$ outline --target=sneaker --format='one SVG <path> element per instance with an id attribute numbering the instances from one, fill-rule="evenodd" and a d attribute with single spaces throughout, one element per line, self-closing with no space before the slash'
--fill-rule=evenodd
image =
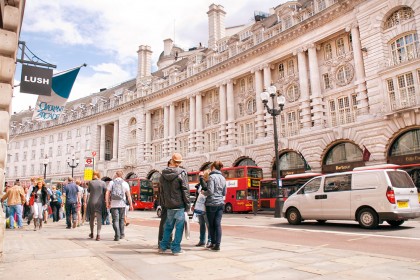
<path id="1" fill-rule="evenodd" d="M 125 238 L 125 235 L 121 235 L 120 238 L 121 239 Z"/>
<path id="2" fill-rule="evenodd" d="M 207 245 L 206 248 L 210 249 L 214 247 L 216 245 L 211 243 Z"/>
<path id="3" fill-rule="evenodd" d="M 121 239 L 117 237 L 116 238 L 115 236 L 114 241 L 119 241 Z"/>
<path id="4" fill-rule="evenodd" d="M 178 252 L 175 252 L 171 253 L 175 256 L 182 255 L 180 254 L 185 254 L 185 252 L 186 251 L 182 250 Z"/>
<path id="5" fill-rule="evenodd" d="M 201 247 L 205 245 L 205 243 L 204 242 L 200 242 L 195 245 L 197 247 Z"/>
<path id="6" fill-rule="evenodd" d="M 215 251 L 220 251 L 220 245 L 216 245 L 218 244 L 214 245 L 210 250 Z"/>
<path id="7" fill-rule="evenodd" d="M 164 254 L 166 250 L 163 250 L 159 248 L 158 251 L 159 254 Z"/>

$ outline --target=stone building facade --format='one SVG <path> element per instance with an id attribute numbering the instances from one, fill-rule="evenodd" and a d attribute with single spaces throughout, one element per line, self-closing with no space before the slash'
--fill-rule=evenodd
<path id="1" fill-rule="evenodd" d="M 282 176 L 307 170 L 322 172 L 346 171 L 358 166 L 391 163 L 405 165 L 419 185 L 419 171 L 415 164 L 420 163 L 420 66 L 418 32 L 420 28 L 420 2 L 412 0 L 351 0 L 302 0 L 285 2 L 266 13 L 255 14 L 255 20 L 252 24 L 225 28 L 226 11 L 221 5 L 212 4 L 207 12 L 209 25 L 209 38 L 207 48 L 201 44 L 188 50 L 181 49 L 170 39 L 165 39 L 155 73 L 151 71 L 151 47 L 142 44 L 138 50 L 138 77 L 119 85 L 68 103 L 64 114 L 58 121 L 43 123 L 32 123 L 30 111 L 14 115 L 10 123 L 11 135 L 6 171 L 7 180 L 24 179 L 43 173 L 42 159 L 46 153 L 50 161 L 46 177 L 64 177 L 71 172 L 65 159 L 72 154 L 82 160 L 96 150 L 95 167 L 111 176 L 116 169 L 124 169 L 127 175 L 156 179 L 172 153 L 178 151 L 185 156 L 184 166 L 189 171 L 201 169 L 211 161 L 220 160 L 227 166 L 254 164 L 263 168 L 264 177 L 271 177 L 275 166 L 272 117 L 266 113 L 259 94 L 271 85 L 277 86 L 278 94 L 285 96 L 286 103 L 278 119 L 280 168 Z M 75 169 L 76 176 L 83 176 L 83 164 Z"/>
<path id="2" fill-rule="evenodd" d="M 5 176 L 8 176 L 5 170 L 7 164 L 7 157 L 8 151 L 7 144 L 9 140 L 9 126 L 11 107 L 15 69 L 15 63 L 18 47 L 18 43 L 23 15 L 25 6 L 25 0 L 8 1 L 0 0 L 0 196 L 2 196 L 4 190 Z M 0 226 L 0 260 L 2 259 L 3 253 L 3 246 L 4 226 Z M 3 211 L 0 211 L 0 225 L 4 225 L 4 215 Z"/>

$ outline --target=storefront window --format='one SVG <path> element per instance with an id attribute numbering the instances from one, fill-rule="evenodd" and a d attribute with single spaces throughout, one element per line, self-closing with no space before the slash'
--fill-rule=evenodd
<path id="1" fill-rule="evenodd" d="M 238 166 L 257 166 L 257 165 L 254 160 L 253 160 L 249 158 L 246 158 L 241 160 L 235 165 Z"/>
<path id="2" fill-rule="evenodd" d="M 346 142 L 338 144 L 331 149 L 330 150 L 327 155 L 325 160 L 325 164 L 328 165 L 338 164 L 342 163 L 351 162 L 361 161 L 363 160 L 363 156 L 362 152 L 360 148 L 354 144 Z"/>
<path id="3" fill-rule="evenodd" d="M 420 153 L 420 129 L 415 129 L 417 130 L 412 130 L 405 133 L 398 138 L 393 144 L 390 152 L 390 156 L 397 156 L 413 154 Z"/>

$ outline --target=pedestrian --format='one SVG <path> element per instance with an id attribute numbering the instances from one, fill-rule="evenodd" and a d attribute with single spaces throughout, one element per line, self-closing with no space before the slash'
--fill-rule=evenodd
<path id="1" fill-rule="evenodd" d="M 88 196 L 87 185 L 85 182 L 83 185 L 83 194 L 81 203 L 82 205 L 82 224 L 83 226 L 86 220 L 87 222 L 86 217 L 87 208 Z"/>
<path id="2" fill-rule="evenodd" d="M 220 251 L 220 246 L 222 234 L 221 222 L 223 213 L 224 205 L 224 198 L 226 194 L 226 181 L 224 177 L 221 172 L 223 166 L 222 162 L 218 161 L 214 161 L 211 165 L 210 170 L 211 170 L 207 186 L 207 190 L 202 193 L 207 196 L 206 201 L 206 212 L 209 223 L 209 230 L 211 238 L 211 243 L 208 248 L 214 251 Z"/>
<path id="3" fill-rule="evenodd" d="M 50 199 L 48 199 L 46 207 L 44 207 L 44 212 L 43 219 L 44 223 L 47 223 L 49 215 L 49 211 L 51 208 L 50 203 Z M 52 190 L 48 187 L 46 187 L 47 193 L 49 198 L 50 198 L 52 194 Z M 52 214 L 52 211 L 51 212 Z"/>
<path id="4" fill-rule="evenodd" d="M 98 171 L 94 171 L 93 176 L 93 180 L 89 182 L 87 191 L 89 192 L 89 199 L 87 207 L 87 211 L 89 212 L 88 216 L 90 217 L 89 226 L 90 224 L 90 233 L 88 237 L 93 238 L 94 224 L 95 216 L 96 218 L 97 231 L 96 240 L 99 241 L 100 239 L 100 234 L 102 223 L 102 214 L 105 207 L 104 203 L 104 199 L 106 191 L 106 185 L 104 181 L 100 180 L 100 174 Z"/>
<path id="5" fill-rule="evenodd" d="M 15 182 L 14 186 L 10 188 L 7 188 L 7 189 L 6 193 L 2 196 L 1 201 L 2 202 L 6 200 L 7 198 L 7 205 L 9 209 L 10 229 L 14 229 L 15 222 L 14 218 L 16 213 L 17 219 L 17 225 L 19 229 L 23 227 L 22 212 L 22 206 L 25 202 L 25 196 L 23 188 L 22 188 L 18 182 Z"/>
<path id="6" fill-rule="evenodd" d="M 179 168 L 182 162 L 182 156 L 178 153 L 174 153 L 172 156 L 169 167 L 163 170 L 160 179 L 160 189 L 161 205 L 167 209 L 167 217 L 164 225 L 163 236 L 160 244 L 159 253 L 163 253 L 170 247 L 173 255 L 179 255 L 185 252 L 181 249 L 181 244 L 184 227 L 185 217 L 184 212 L 190 210 L 190 198 L 188 181 L 188 177 L 186 172 L 183 168 Z M 172 242 L 169 246 L 170 236 L 175 227 L 175 234 Z"/>
<path id="7" fill-rule="evenodd" d="M 78 194 L 78 188 L 74 182 L 73 183 L 74 179 L 72 177 L 68 177 L 67 181 L 69 182 L 64 186 L 63 193 L 64 196 L 66 200 L 65 204 L 67 229 L 70 229 L 71 227 L 75 228 L 77 223 L 77 204 L 79 199 Z"/>
<path id="8" fill-rule="evenodd" d="M 44 211 L 47 206 L 47 203 L 49 199 L 48 194 L 47 188 L 45 187 L 45 183 L 43 179 L 41 177 L 36 180 L 36 184 L 32 189 L 28 203 L 32 208 L 34 223 L 34 231 L 37 231 L 37 225 L 40 230 L 42 227 L 43 217 Z"/>
<path id="9" fill-rule="evenodd" d="M 159 228 L 158 235 L 158 249 L 160 249 L 160 241 L 161 243 L 163 237 L 164 227 L 166 220 L 167 214 L 167 210 L 165 206 L 164 205 L 164 198 L 162 194 L 161 189 L 162 185 L 160 184 L 159 183 L 158 195 L 159 193 L 157 200 L 157 205 L 161 206 L 161 212 Z M 171 165 L 171 161 L 170 159 L 167 163 L 167 167 L 169 167 Z M 173 238 L 172 232 L 169 243 L 169 244 L 172 242 Z"/>
<path id="10" fill-rule="evenodd" d="M 26 200 L 25 207 L 30 208 L 29 213 L 27 216 L 27 224 L 29 225 L 31 221 L 33 218 L 33 214 L 34 214 L 32 210 L 33 210 L 31 205 L 29 205 L 29 203 L 30 197 L 36 184 L 36 177 L 31 177 L 30 181 L 30 185 L 28 190 L 26 193 Z"/>
<path id="11" fill-rule="evenodd" d="M 102 215 L 102 225 L 110 225 L 110 215 L 111 217 L 110 209 L 109 209 L 106 207 L 104 207 Z M 100 179 L 105 182 L 107 188 L 112 179 L 110 177 L 106 176 Z M 105 200 L 105 197 L 104 198 Z M 105 204 L 106 206 L 106 203 Z"/>
<path id="12" fill-rule="evenodd" d="M 53 222 L 58 222 L 60 219 L 60 209 L 62 205 L 62 195 L 60 191 L 58 190 L 56 185 L 53 185 L 52 188 L 52 193 L 50 197 L 50 205 L 52 209 L 53 218 Z"/>
<path id="13" fill-rule="evenodd" d="M 81 185 L 81 181 L 80 180 L 76 180 L 76 182 L 75 182 L 78 189 L 78 197 L 77 210 L 76 208 L 77 214 L 77 227 L 81 227 L 79 226 L 81 225 L 83 220 L 82 219 L 82 202 L 84 194 L 84 189 Z"/>
<path id="14" fill-rule="evenodd" d="M 107 207 L 111 212 L 113 228 L 115 233 L 114 237 L 114 241 L 118 241 L 125 237 L 124 229 L 125 221 L 124 223 L 126 199 L 128 198 L 130 207 L 129 206 L 129 210 L 133 211 L 133 206 L 128 183 L 122 179 L 123 173 L 122 171 L 117 171 L 115 175 L 113 180 L 109 182 L 105 198 Z"/>
<path id="15" fill-rule="evenodd" d="M 197 214 L 200 227 L 200 233 L 199 242 L 194 246 L 198 247 L 205 246 L 210 246 L 211 242 L 211 236 L 209 232 L 209 224 L 207 216 L 205 212 L 201 214 Z M 203 171 L 199 172 L 199 183 L 195 186 L 196 190 L 196 199 L 194 203 L 194 208 L 198 197 L 201 192 L 203 191 L 203 192 L 207 190 L 207 184 L 209 177 L 210 170 L 206 169 L 203 173 Z M 207 244 L 206 241 L 206 229 L 207 231 Z"/>

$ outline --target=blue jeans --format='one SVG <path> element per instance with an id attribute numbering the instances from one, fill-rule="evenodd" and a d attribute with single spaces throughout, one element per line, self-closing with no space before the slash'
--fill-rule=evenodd
<path id="1" fill-rule="evenodd" d="M 17 222 L 18 228 L 20 228 L 24 225 L 21 224 L 23 223 L 22 218 L 22 205 L 10 205 L 12 206 L 7 206 L 9 207 L 10 215 L 10 228 L 13 229 L 14 227 L 14 216 L 16 212 L 18 221 Z"/>
<path id="2" fill-rule="evenodd" d="M 115 234 L 114 238 L 116 239 L 120 239 L 122 235 L 123 237 L 124 235 L 124 230 L 125 222 L 124 224 L 125 211 L 125 207 L 120 207 L 118 208 L 111 208 L 112 223 Z"/>
<path id="3" fill-rule="evenodd" d="M 198 215 L 198 217 L 200 228 L 200 237 L 199 242 L 201 243 L 205 243 L 206 231 L 207 228 L 208 237 L 207 235 L 207 242 L 210 243 L 211 243 L 211 237 L 209 231 L 209 225 L 207 216 L 205 213 L 201 215 Z"/>
<path id="4" fill-rule="evenodd" d="M 209 231 L 211 238 L 212 244 L 220 245 L 221 241 L 222 233 L 221 223 L 223 212 L 224 207 L 225 206 L 222 205 L 218 206 L 206 206 L 206 212 L 209 223 Z"/>
<path id="5" fill-rule="evenodd" d="M 160 246 L 161 250 L 165 251 L 169 246 L 169 242 L 171 234 L 175 226 L 175 235 L 173 240 L 170 246 L 173 253 L 177 253 L 181 251 L 181 246 L 180 246 L 182 239 L 184 228 L 185 217 L 184 212 L 184 207 L 179 209 L 167 209 L 167 216 L 164 227 L 163 237 Z"/>
<path id="6" fill-rule="evenodd" d="M 72 223 L 71 223 L 73 219 L 73 222 L 76 222 L 77 218 L 77 214 L 76 210 L 77 206 L 77 203 L 66 203 L 65 207 L 66 211 L 66 221 L 67 227 L 71 227 Z M 41 217 L 42 219 L 42 214 Z"/>

